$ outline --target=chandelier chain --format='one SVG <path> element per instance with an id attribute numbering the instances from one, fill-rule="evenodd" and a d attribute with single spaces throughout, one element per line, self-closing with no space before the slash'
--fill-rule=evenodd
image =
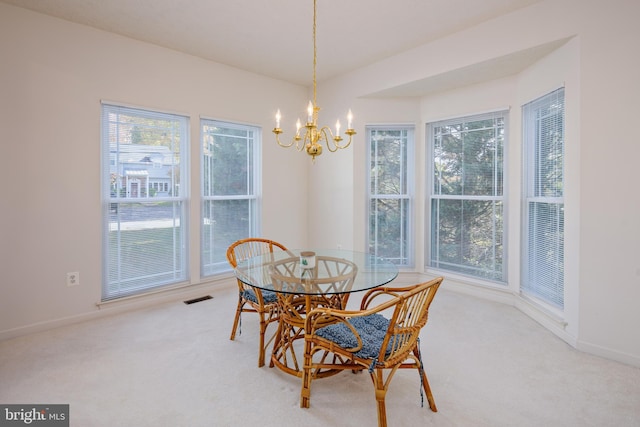
<path id="1" fill-rule="evenodd" d="M 314 108 L 317 104 L 317 100 L 316 98 L 317 90 L 316 78 L 317 56 L 316 33 L 317 26 L 316 21 L 317 23 L 317 0 L 314 0 L 313 25 L 313 102 Z"/>

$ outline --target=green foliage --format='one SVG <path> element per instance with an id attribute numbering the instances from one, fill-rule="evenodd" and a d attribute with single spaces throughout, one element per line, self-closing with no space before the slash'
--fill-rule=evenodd
<path id="1" fill-rule="evenodd" d="M 245 130 L 229 129 L 222 129 L 212 126 L 205 126 L 204 145 L 203 149 L 204 155 L 203 170 L 204 176 L 204 196 L 242 195 L 246 195 L 254 193 L 253 184 L 253 132 Z"/>
<path id="2" fill-rule="evenodd" d="M 434 184 L 431 210 L 432 240 L 431 252 L 433 265 L 480 277 L 496 280 L 504 280 L 503 255 L 503 205 L 501 199 L 503 192 L 503 155 L 504 121 L 500 117 L 456 122 L 434 127 Z"/>
<path id="3" fill-rule="evenodd" d="M 370 183 L 371 200 L 369 222 L 369 252 L 401 265 L 406 265 L 408 261 L 410 239 L 408 234 L 409 220 L 409 197 L 407 185 L 408 155 L 408 133 L 406 129 L 396 130 L 378 130 L 372 129 L 370 135 L 371 148 Z"/>
<path id="4" fill-rule="evenodd" d="M 179 142 L 180 134 L 179 123 L 174 120 L 167 120 L 156 118 L 148 118 L 137 116 L 129 116 L 128 120 L 129 124 L 130 140 L 132 144 L 140 144 L 154 146 L 164 146 L 170 148 L 173 152 L 178 153 L 180 144 Z"/>

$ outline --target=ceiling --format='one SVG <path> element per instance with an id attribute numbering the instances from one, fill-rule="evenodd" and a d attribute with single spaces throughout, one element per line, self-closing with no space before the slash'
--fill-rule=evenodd
<path id="1" fill-rule="evenodd" d="M 172 49 L 242 69 L 301 85 L 311 85 L 313 68 L 313 41 L 312 36 L 313 0 L 40 0 L 0 0 L 0 2 L 10 4 Z M 468 27 L 538 2 L 536 0 L 318 0 L 317 13 L 317 80 L 322 81 L 389 57 Z"/>

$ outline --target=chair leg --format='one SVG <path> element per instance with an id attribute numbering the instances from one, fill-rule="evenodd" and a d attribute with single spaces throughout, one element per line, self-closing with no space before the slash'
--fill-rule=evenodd
<path id="1" fill-rule="evenodd" d="M 279 318 L 277 327 L 273 340 L 274 340 L 273 347 L 271 348 L 275 349 L 279 348 L 281 339 L 282 329 L 282 323 Z M 273 359 L 271 357 L 269 367 L 272 368 L 275 366 Z"/>
<path id="2" fill-rule="evenodd" d="M 430 409 L 434 412 L 437 412 L 437 408 L 432 393 L 426 374 L 423 367 L 421 370 L 422 383 L 424 390 L 426 394 Z"/>
<path id="3" fill-rule="evenodd" d="M 304 360 L 302 380 L 301 398 L 300 405 L 301 408 L 309 408 L 310 404 L 310 389 L 312 378 L 311 368 L 311 364 L 312 358 L 310 353 L 312 344 L 305 339 L 304 350 Z"/>
<path id="4" fill-rule="evenodd" d="M 383 369 L 376 369 L 374 374 L 372 371 L 371 375 L 375 388 L 375 396 L 377 405 L 378 423 L 378 427 L 387 427 L 386 410 L 385 400 L 386 392 L 385 382 L 383 376 Z"/>
<path id="5" fill-rule="evenodd" d="M 434 412 L 437 412 L 437 409 L 428 380 L 426 374 L 422 360 L 420 349 L 418 344 L 413 352 L 416 357 L 416 362 L 418 365 L 418 370 L 421 377 L 422 386 L 426 394 L 430 409 Z"/>
<path id="6" fill-rule="evenodd" d="M 259 352 L 258 367 L 262 367 L 265 363 L 265 343 L 264 345 L 266 330 L 268 323 L 265 318 L 265 313 L 259 313 L 260 319 L 260 329 L 259 348 Z"/>
<path id="7" fill-rule="evenodd" d="M 239 296 L 239 298 L 237 308 L 233 325 L 230 337 L 230 341 L 235 339 L 236 331 L 237 330 L 241 314 L 244 303 L 243 302 L 242 297 Z"/>

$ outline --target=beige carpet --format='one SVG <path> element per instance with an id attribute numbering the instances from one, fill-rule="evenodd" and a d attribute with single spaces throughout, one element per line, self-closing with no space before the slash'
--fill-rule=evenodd
<path id="1" fill-rule="evenodd" d="M 236 290 L 232 286 L 210 293 L 215 298 L 187 306 L 179 301 L 0 342 L 0 403 L 69 403 L 72 427 L 209 426 L 374 426 L 377 421 L 372 385 L 367 374 L 346 373 L 312 382 L 311 408 L 299 408 L 300 380 L 269 367 L 257 368 L 257 317 L 244 315 L 241 335 L 233 342 L 228 339 L 236 297 Z M 429 323 L 423 331 L 422 342 L 423 357 L 439 413 L 420 406 L 419 377 L 414 371 L 401 371 L 395 376 L 386 399 L 389 426 L 598 426 L 640 426 L 640 369 L 577 352 L 516 309 L 447 291 L 445 283 L 433 302 Z"/>

